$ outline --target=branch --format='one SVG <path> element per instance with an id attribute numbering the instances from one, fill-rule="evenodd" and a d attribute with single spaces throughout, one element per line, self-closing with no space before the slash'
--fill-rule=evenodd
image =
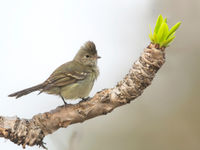
<path id="1" fill-rule="evenodd" d="M 60 106 L 55 109 L 45 113 L 35 115 L 30 119 L 24 119 L 17 117 L 8 117 L 0 116 L 0 137 L 3 137 L 19 145 L 22 145 L 24 149 L 26 145 L 32 146 L 36 145 L 44 147 L 43 139 L 45 136 L 54 132 L 60 128 L 65 128 L 71 124 L 80 123 L 92 118 L 109 113 L 117 107 L 124 105 L 128 103 L 136 98 L 141 95 L 143 91 L 146 87 L 150 85 L 156 73 L 165 62 L 165 58 L 164 47 L 160 48 L 158 44 L 150 44 L 144 51 L 139 58 L 133 65 L 129 72 L 114 88 L 106 89 L 96 93 L 90 100 L 73 105 Z"/>

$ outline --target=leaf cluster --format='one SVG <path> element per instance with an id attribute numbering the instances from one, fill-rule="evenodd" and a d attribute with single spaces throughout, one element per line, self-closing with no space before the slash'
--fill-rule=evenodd
<path id="1" fill-rule="evenodd" d="M 169 31 L 169 28 L 167 22 L 167 18 L 164 19 L 162 16 L 163 15 L 160 15 L 157 20 L 154 30 L 153 34 L 150 26 L 150 32 L 149 37 L 150 39 L 153 44 L 159 44 L 160 47 L 165 47 L 169 46 L 169 45 L 173 40 L 175 37 L 175 33 L 176 31 L 179 27 L 181 23 L 181 22 L 176 23 Z"/>

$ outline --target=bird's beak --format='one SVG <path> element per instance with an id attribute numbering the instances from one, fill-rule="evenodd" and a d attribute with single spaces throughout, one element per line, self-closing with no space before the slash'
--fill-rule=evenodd
<path id="1" fill-rule="evenodd" d="M 101 57 L 102 56 L 97 56 L 97 59 L 100 59 Z"/>

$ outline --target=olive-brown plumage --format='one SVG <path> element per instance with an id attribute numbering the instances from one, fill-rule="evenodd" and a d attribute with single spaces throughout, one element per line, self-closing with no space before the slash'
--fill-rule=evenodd
<path id="1" fill-rule="evenodd" d="M 93 86 L 94 82 L 97 78 L 99 74 L 99 71 L 97 65 L 97 59 L 100 58 L 97 54 L 97 52 L 96 47 L 94 43 L 90 41 L 88 41 L 82 46 L 72 61 L 66 63 L 57 68 L 50 76 L 47 80 L 40 84 L 14 93 L 7 96 L 11 97 L 15 97 L 18 98 L 25 95 L 38 90 L 40 91 L 40 93 L 44 92 L 50 94 L 59 95 L 63 100 L 66 105 L 64 99 L 71 99 L 84 98 L 88 96 Z"/>

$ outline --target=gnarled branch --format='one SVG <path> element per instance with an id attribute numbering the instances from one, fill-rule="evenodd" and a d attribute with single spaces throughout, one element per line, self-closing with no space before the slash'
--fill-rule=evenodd
<path id="1" fill-rule="evenodd" d="M 55 109 L 45 113 L 35 115 L 30 119 L 24 119 L 16 117 L 6 117 L 0 116 L 0 136 L 10 140 L 15 143 L 23 146 L 24 149 L 27 144 L 28 146 L 38 145 L 44 147 L 43 140 L 45 136 L 54 132 L 60 128 L 65 128 L 69 125 L 76 123 L 82 122 L 91 118 L 106 114 L 110 112 L 117 107 L 124 105 L 128 103 L 136 98 L 141 95 L 144 89 L 151 84 L 151 82 L 155 76 L 156 73 L 165 62 L 165 57 L 164 48 L 159 48 L 159 46 L 154 44 L 150 44 L 144 51 L 139 58 L 133 65 L 129 72 L 114 88 L 106 89 L 96 93 L 90 100 L 79 103 L 79 104 L 63 106 L 58 107 Z"/>

